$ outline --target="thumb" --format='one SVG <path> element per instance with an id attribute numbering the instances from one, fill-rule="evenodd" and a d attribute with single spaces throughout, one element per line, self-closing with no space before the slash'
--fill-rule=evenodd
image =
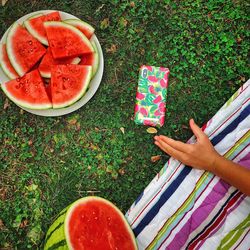
<path id="1" fill-rule="evenodd" d="M 199 126 L 195 123 L 193 119 L 190 119 L 190 122 L 189 122 L 191 130 L 192 130 L 197 139 L 199 139 L 203 137 L 204 135 L 204 133 Z"/>

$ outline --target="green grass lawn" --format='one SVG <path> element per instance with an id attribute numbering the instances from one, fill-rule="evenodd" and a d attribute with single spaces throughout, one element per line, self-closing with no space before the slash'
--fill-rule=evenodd
<path id="1" fill-rule="evenodd" d="M 139 67 L 143 64 L 168 67 L 171 71 L 167 105 L 166 123 L 158 132 L 184 141 L 191 136 L 188 126 L 188 120 L 193 116 L 200 126 L 209 119 L 224 103 L 249 77 L 249 66 L 247 60 L 249 36 L 247 29 L 247 2 L 232 0 L 227 1 L 219 0 L 202 1 L 198 0 L 173 1 L 165 0 L 132 1 L 64 0 L 60 1 L 44 0 L 9 0 L 5 7 L 0 7 L 0 26 L 1 36 L 16 19 L 30 12 L 46 9 L 56 9 L 70 13 L 88 22 L 94 26 L 104 53 L 105 67 L 102 83 L 94 98 L 85 106 L 72 114 L 56 118 L 46 118 L 32 115 L 23 111 L 10 101 L 8 105 L 5 95 L 0 92 L 0 249 L 33 249 L 42 248 L 45 234 L 55 215 L 72 202 L 81 197 L 94 194 L 109 199 L 125 212 L 144 188 L 161 168 L 168 157 L 153 145 L 153 135 L 146 133 L 146 127 L 136 125 L 132 120 Z M 155 155 L 163 155 L 159 161 L 152 163 L 150 158 Z M 122 126 L 125 130 L 124 134 L 119 130 Z"/>

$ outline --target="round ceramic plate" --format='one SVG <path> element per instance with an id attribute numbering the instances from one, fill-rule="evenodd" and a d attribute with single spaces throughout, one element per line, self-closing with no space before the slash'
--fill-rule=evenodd
<path id="1" fill-rule="evenodd" d="M 97 71 L 95 75 L 92 79 L 89 85 L 89 89 L 88 90 L 82 98 L 74 104 L 68 107 L 59 109 L 55 109 L 39 110 L 29 109 L 21 107 L 23 109 L 30 113 L 42 116 L 49 116 L 51 117 L 56 116 L 60 116 L 68 114 L 77 110 L 87 103 L 94 95 L 100 85 L 103 73 L 104 65 L 104 61 L 103 56 L 102 49 L 98 40 L 96 36 L 94 34 L 92 38 L 96 44 L 98 50 L 99 58 L 99 66 Z M 40 13 L 45 13 L 45 14 L 55 11 L 53 10 L 43 10 L 41 11 L 33 12 L 24 16 L 17 20 L 18 23 L 22 24 L 23 22 L 24 21 L 32 16 L 36 15 Z M 70 14 L 60 11 L 59 12 L 61 16 L 62 20 L 73 18 L 78 19 L 80 19 Z M 3 82 L 9 81 L 9 79 L 4 73 L 0 66 L 0 83 L 5 83 Z M 9 29 L 4 33 L 4 34 L 0 42 L 5 44 L 7 34 Z"/>

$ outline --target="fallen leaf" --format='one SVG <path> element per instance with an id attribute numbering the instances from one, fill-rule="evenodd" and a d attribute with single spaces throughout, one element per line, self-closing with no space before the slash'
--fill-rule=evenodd
<path id="1" fill-rule="evenodd" d="M 33 141 L 31 140 L 30 141 L 29 139 L 28 144 L 30 147 L 33 143 Z"/>
<path id="2" fill-rule="evenodd" d="M 189 129 L 189 127 L 183 124 L 182 127 L 184 129 Z"/>
<path id="3" fill-rule="evenodd" d="M 9 0 L 1 0 L 1 5 L 4 6 L 7 2 Z"/>
<path id="4" fill-rule="evenodd" d="M 125 131 L 124 127 L 121 127 L 120 129 L 123 134 L 125 133 Z"/>
<path id="5" fill-rule="evenodd" d="M 101 29 L 105 29 L 109 27 L 110 23 L 109 18 L 106 18 L 102 20 L 100 26 Z"/>
<path id="6" fill-rule="evenodd" d="M 114 44 L 112 44 L 111 47 L 106 49 L 106 50 L 109 54 L 109 51 L 111 53 L 115 53 L 117 50 L 117 46 Z"/>
<path id="7" fill-rule="evenodd" d="M 236 40 L 239 45 L 241 43 L 243 39 L 240 37 L 239 36 Z"/>
<path id="8" fill-rule="evenodd" d="M 4 104 L 4 107 L 3 107 L 5 111 L 10 105 L 9 101 L 6 97 Z"/>
<path id="9" fill-rule="evenodd" d="M 130 6 L 133 7 L 135 7 L 135 4 L 133 0 L 131 3 L 130 1 Z"/>
<path id="10" fill-rule="evenodd" d="M 245 80 L 247 79 L 243 76 L 240 76 L 240 80 L 243 82 L 247 81 Z"/>
<path id="11" fill-rule="evenodd" d="M 118 170 L 118 171 L 120 175 L 124 175 L 125 174 L 125 170 L 122 168 Z"/>
<path id="12" fill-rule="evenodd" d="M 69 125 L 75 125 L 77 123 L 77 119 L 75 118 L 73 118 L 67 121 Z"/>
<path id="13" fill-rule="evenodd" d="M 28 220 L 26 219 L 24 219 L 20 224 L 19 228 L 23 228 L 27 227 L 28 223 Z"/>
<path id="14" fill-rule="evenodd" d="M 22 110 L 21 108 L 19 113 L 20 113 L 22 116 L 24 112 L 23 108 Z"/>
<path id="15" fill-rule="evenodd" d="M 156 134 L 158 132 L 156 128 L 152 127 L 150 127 L 147 129 L 147 133 L 152 134 Z"/>
<path id="16" fill-rule="evenodd" d="M 151 162 L 153 162 L 153 163 L 160 160 L 161 159 L 161 155 L 155 155 L 157 156 L 152 156 L 151 158 Z"/>

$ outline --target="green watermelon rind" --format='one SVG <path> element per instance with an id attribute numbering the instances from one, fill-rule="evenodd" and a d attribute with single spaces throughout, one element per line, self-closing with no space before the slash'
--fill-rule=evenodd
<path id="1" fill-rule="evenodd" d="M 66 29 L 68 29 L 70 30 L 80 37 L 85 44 L 86 45 L 89 47 L 90 51 L 90 52 L 94 52 L 94 49 L 88 38 L 79 30 L 75 27 L 62 21 L 47 21 L 49 22 L 44 22 L 44 26 L 47 27 L 49 26 L 62 27 Z"/>
<path id="2" fill-rule="evenodd" d="M 40 42 L 45 45 L 48 46 L 48 42 L 47 38 L 45 38 L 41 36 L 39 36 L 41 35 L 37 33 L 36 30 L 34 30 L 30 24 L 29 20 L 30 21 L 32 19 L 43 15 L 42 13 L 40 14 L 38 14 L 31 17 L 24 21 L 24 25 L 30 34 Z"/>
<path id="3" fill-rule="evenodd" d="M 15 34 L 16 29 L 17 29 L 19 24 L 15 22 L 10 28 L 7 35 L 6 42 L 6 48 L 9 59 L 13 67 L 18 74 L 20 76 L 24 75 L 25 71 L 20 66 L 15 59 L 13 51 L 11 47 L 11 43 L 12 44 L 10 40 L 12 35 Z"/>
<path id="4" fill-rule="evenodd" d="M 0 65 L 3 71 L 10 80 L 11 78 L 11 80 L 16 78 L 16 75 L 15 75 L 11 72 L 5 67 L 4 62 L 2 55 L 2 53 L 0 53 Z M 0 52 L 2 49 L 1 47 L 4 45 L 1 43 L 0 44 Z"/>
<path id="5" fill-rule="evenodd" d="M 44 110 L 52 108 L 52 105 L 50 104 L 43 104 L 41 105 L 33 104 L 22 101 L 19 100 L 9 93 L 9 92 L 6 88 L 6 83 L 1 83 L 3 84 L 0 84 L 3 91 L 9 99 L 19 106 L 23 107 L 23 108 L 39 110 Z"/>
<path id="6" fill-rule="evenodd" d="M 67 245 L 70 250 L 74 248 L 71 247 L 70 240 L 68 226 L 71 215 L 75 207 L 82 203 L 89 202 L 87 201 L 94 200 L 98 200 L 107 204 L 113 208 L 119 214 L 123 221 L 126 226 L 126 228 L 129 233 L 131 237 L 132 240 L 133 238 L 134 249 L 138 249 L 137 242 L 136 242 L 134 234 L 128 222 L 123 214 L 114 204 L 107 200 L 103 198 L 96 196 L 88 196 L 90 197 L 86 197 L 79 199 L 70 205 L 65 217 L 64 228 L 64 234 L 66 239 Z"/>
<path id="7" fill-rule="evenodd" d="M 94 64 L 91 66 L 93 67 L 92 70 L 92 78 L 94 77 L 98 69 L 99 65 L 99 55 L 97 47 L 95 42 L 93 42 L 95 41 L 91 39 L 91 43 L 95 51 L 94 54 Z"/>
<path id="8" fill-rule="evenodd" d="M 83 85 L 83 87 L 81 91 L 79 91 L 79 92 L 76 97 L 75 97 L 69 101 L 59 104 L 52 104 L 53 108 L 53 109 L 57 109 L 64 108 L 70 106 L 75 103 L 83 97 L 83 96 L 86 92 L 88 87 L 91 80 L 92 70 L 92 66 L 85 66 L 90 68 L 90 70 L 88 72 L 88 74 L 82 83 Z"/>
<path id="9" fill-rule="evenodd" d="M 74 26 L 75 25 L 79 25 L 84 27 L 85 28 L 86 28 L 93 33 L 94 33 L 95 29 L 95 28 L 86 22 L 83 21 L 79 19 L 67 19 L 62 21 L 66 23 Z"/>

